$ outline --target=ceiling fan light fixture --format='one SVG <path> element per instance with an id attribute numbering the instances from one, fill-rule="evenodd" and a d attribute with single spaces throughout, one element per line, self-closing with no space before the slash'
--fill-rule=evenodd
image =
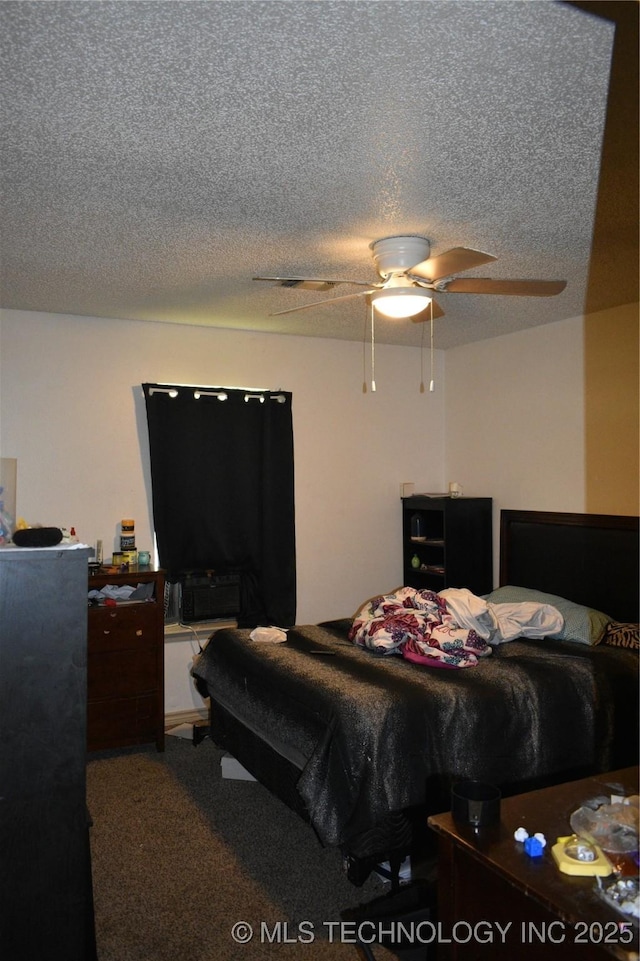
<path id="1" fill-rule="evenodd" d="M 427 293 L 415 288 L 394 288 L 380 290 L 372 295 L 372 302 L 376 309 L 385 316 L 394 319 L 405 319 L 416 315 L 424 310 L 428 306 L 432 299 Z"/>

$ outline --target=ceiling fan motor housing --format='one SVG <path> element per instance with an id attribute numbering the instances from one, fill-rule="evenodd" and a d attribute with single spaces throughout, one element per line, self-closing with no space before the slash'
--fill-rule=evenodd
<path id="1" fill-rule="evenodd" d="M 405 271 L 427 259 L 430 252 L 430 244 L 426 238 L 416 235 L 386 237 L 370 244 L 376 268 L 381 277 L 385 278 L 396 272 Z"/>

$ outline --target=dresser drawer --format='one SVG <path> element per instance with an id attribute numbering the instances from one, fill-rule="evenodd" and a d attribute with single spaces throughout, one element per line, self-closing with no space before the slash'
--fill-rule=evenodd
<path id="1" fill-rule="evenodd" d="M 89 700 L 100 698 L 118 696 L 127 696 L 154 691 L 159 686 L 158 663 L 158 652 L 156 646 L 145 646 L 127 650 L 102 652 L 95 655 L 90 649 L 88 657 L 87 688 Z"/>
<path id="2" fill-rule="evenodd" d="M 158 637 L 157 619 L 158 611 L 155 602 L 126 606 L 89 609 L 88 626 L 88 636 L 89 652 L 98 651 L 120 650 L 149 643 Z"/>
<path id="3" fill-rule="evenodd" d="M 128 745 L 154 740 L 157 729 L 157 696 L 152 694 L 98 701 L 90 701 L 88 705 L 87 720 L 89 734 L 88 745 L 90 751 Z"/>

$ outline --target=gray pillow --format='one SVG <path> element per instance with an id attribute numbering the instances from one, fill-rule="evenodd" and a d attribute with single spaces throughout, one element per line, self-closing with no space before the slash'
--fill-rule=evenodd
<path id="1" fill-rule="evenodd" d="M 562 597 L 528 588 L 510 585 L 506 585 L 495 590 L 485 597 L 486 601 L 492 604 L 530 602 L 548 604 L 556 608 L 564 617 L 564 625 L 561 632 L 553 636 L 558 639 L 574 641 L 582 644 L 593 645 L 600 643 L 612 618 L 604 613 L 578 604 Z"/>

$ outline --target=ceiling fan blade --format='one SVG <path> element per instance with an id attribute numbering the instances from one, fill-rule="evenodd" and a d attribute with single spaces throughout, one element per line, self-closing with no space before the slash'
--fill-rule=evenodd
<path id="1" fill-rule="evenodd" d="M 370 287 L 367 290 L 353 294 L 349 294 L 310 303 L 300 306 L 271 313 L 269 316 L 278 316 L 304 310 L 315 307 L 322 306 L 331 305 L 339 301 L 343 301 L 355 298 L 365 297 L 375 291 Z"/>
<path id="2" fill-rule="evenodd" d="M 444 316 L 445 312 L 433 298 L 430 305 L 418 314 L 411 317 L 411 321 L 416 323 L 429 322 L 432 315 L 434 319 Z"/>
<path id="3" fill-rule="evenodd" d="M 487 294 L 519 296 L 546 297 L 557 295 L 565 289 L 567 281 L 523 280 L 496 280 L 489 278 L 455 278 L 444 285 L 445 292 L 456 293 Z"/>
<path id="4" fill-rule="evenodd" d="M 373 286 L 370 282 L 342 279 L 303 278 L 297 277 L 290 278 L 274 277 L 260 277 L 252 277 L 253 280 L 270 282 L 275 286 L 322 291 L 330 290 L 337 285 L 346 283 L 369 287 Z"/>
<path id="5" fill-rule="evenodd" d="M 435 281 L 472 268 L 484 264 L 495 261 L 496 257 L 487 253 L 464 247 L 456 247 L 428 259 L 407 270 L 408 275 L 414 275 L 429 281 Z"/>

